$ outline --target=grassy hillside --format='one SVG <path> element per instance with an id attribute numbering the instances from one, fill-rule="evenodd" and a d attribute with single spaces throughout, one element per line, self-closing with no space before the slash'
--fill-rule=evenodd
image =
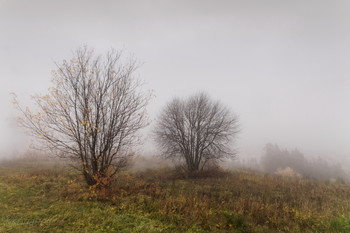
<path id="1" fill-rule="evenodd" d="M 199 176 L 192 179 L 181 179 L 163 170 L 150 170 L 133 174 L 125 173 L 118 175 L 114 187 L 108 192 L 99 192 L 87 189 L 78 173 L 61 166 L 47 168 L 19 167 L 0 168 L 0 232 L 350 232 L 350 184 L 335 183 L 297 179 L 289 179 L 246 172 L 223 172 L 207 173 L 211 178 Z"/>

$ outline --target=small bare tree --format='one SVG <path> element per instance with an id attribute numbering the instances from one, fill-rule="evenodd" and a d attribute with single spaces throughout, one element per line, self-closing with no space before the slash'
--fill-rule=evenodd
<path id="1" fill-rule="evenodd" d="M 78 167 L 81 171 L 88 185 L 94 185 L 104 178 L 104 184 L 110 185 L 106 181 L 113 177 L 120 169 L 126 166 L 128 159 L 132 154 L 131 147 L 139 138 L 136 132 L 148 124 L 145 108 L 151 98 L 151 94 L 145 94 L 140 89 L 141 83 L 132 77 L 134 72 L 137 67 L 134 59 L 130 59 L 127 63 L 122 63 L 120 52 L 112 50 L 104 56 L 95 56 L 93 51 L 83 46 L 74 53 L 74 57 L 69 61 L 65 61 L 57 65 L 57 69 L 53 73 L 53 79 L 54 87 L 49 89 L 49 94 L 44 96 L 39 95 L 33 96 L 37 109 L 33 112 L 29 108 L 23 109 L 15 99 L 16 105 L 23 115 L 19 117 L 19 124 L 27 129 L 29 133 L 40 139 L 43 143 L 44 148 L 56 152 L 61 157 L 80 162 Z"/>
<path id="2" fill-rule="evenodd" d="M 193 171 L 202 170 L 207 163 L 211 161 L 215 163 L 224 158 L 236 156 L 230 144 L 238 132 L 238 118 L 219 102 L 212 101 L 207 94 L 201 93 L 191 97 L 187 100 L 173 99 L 163 110 L 157 122 L 156 127 L 154 132 L 156 141 L 162 151 L 162 155 L 167 158 L 177 159 L 180 158 L 186 163 L 188 171 Z"/>

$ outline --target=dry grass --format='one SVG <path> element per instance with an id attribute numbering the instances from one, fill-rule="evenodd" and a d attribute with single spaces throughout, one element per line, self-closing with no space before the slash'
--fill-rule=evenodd
<path id="1" fill-rule="evenodd" d="M 25 219 L 41 217 L 40 221 L 51 220 L 45 227 L 52 232 L 58 231 L 56 222 L 51 219 L 58 219 L 68 223 L 60 227 L 61 231 L 107 232 L 105 227 L 110 226 L 110 231 L 117 230 L 124 232 L 350 232 L 350 184 L 336 183 L 259 174 L 249 171 L 242 171 L 232 172 L 216 170 L 193 174 L 186 177 L 183 173 L 170 172 L 165 169 L 151 170 L 135 173 L 126 172 L 118 175 L 112 188 L 103 192 L 93 189 L 87 189 L 78 173 L 64 169 L 31 169 L 19 171 L 6 169 L 0 169 L 0 196 L 0 206 L 14 206 L 19 212 L 6 210 L 0 214 L 0 219 L 7 215 Z M 136 230 L 135 225 L 124 225 L 123 221 L 115 221 L 122 216 L 132 216 L 144 226 L 143 230 Z M 46 205 L 53 206 L 51 211 L 40 214 L 21 209 L 26 206 L 37 210 Z M 77 219 L 76 214 L 82 209 L 91 212 L 88 219 Z M 9 226 L 3 221 L 2 229 L 20 232 L 21 226 Z M 31 224 L 31 232 L 42 229 Z M 93 225 L 89 224 L 90 219 L 101 219 Z M 77 221 L 86 227 L 80 228 L 75 225 Z M 35 195 L 40 195 L 42 199 L 37 199 Z M 13 192 L 13 198 L 9 193 Z M 101 208 L 107 211 L 101 212 Z M 24 211 L 28 214 L 23 216 Z"/>

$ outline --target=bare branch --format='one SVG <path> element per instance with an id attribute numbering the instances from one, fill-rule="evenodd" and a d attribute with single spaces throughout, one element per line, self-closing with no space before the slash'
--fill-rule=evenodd
<path id="1" fill-rule="evenodd" d="M 157 143 L 161 149 L 164 157 L 169 158 L 182 158 L 186 163 L 189 170 L 200 170 L 209 161 L 217 161 L 229 157 L 234 158 L 235 154 L 231 147 L 233 140 L 238 132 L 238 118 L 219 102 L 213 102 L 204 92 L 184 100 L 174 99 L 165 107 L 157 122 L 154 132 Z"/>
<path id="2" fill-rule="evenodd" d="M 145 94 L 139 89 L 142 85 L 139 81 L 133 78 L 133 74 L 138 67 L 134 59 L 122 64 L 120 52 L 112 50 L 104 56 L 95 56 L 93 51 L 84 47 L 77 50 L 70 61 L 64 61 L 60 64 L 56 63 L 57 68 L 53 73 L 53 87 L 49 89 L 49 94 L 45 96 L 34 95 L 34 101 L 38 111 L 33 113 L 30 109 L 23 109 L 18 102 L 14 102 L 22 114 L 19 121 L 21 126 L 27 129 L 30 134 L 40 139 L 47 149 L 58 152 L 60 156 L 80 161 L 82 171 L 89 185 L 96 184 L 95 176 L 106 176 L 107 169 L 113 167 L 114 171 L 118 171 L 124 166 L 131 153 L 131 148 L 138 140 L 137 131 L 149 124 L 145 109 L 151 98 L 151 94 Z"/>

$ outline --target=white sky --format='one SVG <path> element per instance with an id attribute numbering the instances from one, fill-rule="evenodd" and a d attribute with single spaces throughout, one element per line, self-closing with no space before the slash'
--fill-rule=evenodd
<path id="1" fill-rule="evenodd" d="M 84 44 L 95 48 L 97 52 L 104 52 L 113 47 L 131 53 L 144 63 L 137 75 L 148 83 L 146 88 L 155 90 L 157 97 L 150 106 L 151 117 L 155 118 L 161 107 L 174 96 L 184 97 L 199 91 L 207 91 L 213 98 L 221 100 L 239 115 L 242 131 L 237 142 L 241 157 L 260 155 L 264 145 L 269 142 L 288 148 L 297 148 L 307 155 L 331 157 L 348 163 L 350 155 L 350 1 L 344 0 L 301 0 L 297 1 L 265 0 L 217 0 L 164 0 L 114 1 L 63 0 L 59 1 L 41 0 L 0 0 L 0 141 L 0 151 L 10 151 L 23 145 L 23 139 L 10 125 L 10 119 L 13 115 L 9 92 L 16 92 L 24 103 L 28 103 L 30 94 L 45 93 L 50 84 L 51 72 L 55 67 L 54 62 L 70 58 L 71 51 Z"/>

